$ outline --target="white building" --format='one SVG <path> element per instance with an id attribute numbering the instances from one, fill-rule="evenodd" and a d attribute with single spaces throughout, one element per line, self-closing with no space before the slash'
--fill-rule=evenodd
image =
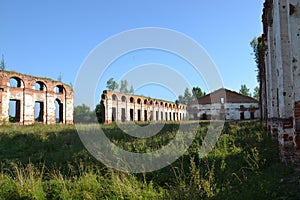
<path id="1" fill-rule="evenodd" d="M 255 119 L 259 118 L 259 108 L 258 101 L 251 97 L 249 97 L 227 89 L 222 88 L 215 91 L 203 97 L 199 98 L 195 104 L 190 105 L 189 110 L 189 115 L 190 119 L 211 120 L 219 119 L 234 120 Z"/>

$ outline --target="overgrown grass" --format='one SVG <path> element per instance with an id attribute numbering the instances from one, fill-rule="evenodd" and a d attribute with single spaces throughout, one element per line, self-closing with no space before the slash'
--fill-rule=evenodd
<path id="1" fill-rule="evenodd" d="M 232 122 L 225 123 L 222 133 L 213 151 L 207 156 L 202 158 L 199 151 L 204 137 L 210 126 L 207 122 L 200 123 L 195 140 L 186 153 L 171 165 L 157 171 L 143 174 L 127 174 L 108 168 L 96 160 L 86 151 L 79 138 L 74 125 L 51 125 L 47 126 L 41 125 L 22 126 L 6 125 L 0 126 L 0 199 L 300 199 L 299 174 L 279 161 L 277 144 L 272 141 L 270 135 L 265 131 L 265 127 L 256 121 Z M 117 145 L 127 150 L 135 152 L 147 152 L 159 149 L 175 137 L 179 124 L 167 123 L 155 137 L 140 139 L 126 135 L 116 124 L 101 125 L 107 136 Z M 125 128 L 130 129 L 131 124 L 125 124 Z M 139 124 L 143 127 L 147 124 Z"/>

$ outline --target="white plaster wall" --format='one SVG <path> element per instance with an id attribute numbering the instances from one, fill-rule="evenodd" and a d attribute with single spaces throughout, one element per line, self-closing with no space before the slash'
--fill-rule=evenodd
<path id="1" fill-rule="evenodd" d="M 243 105 L 245 109 L 248 109 L 252 107 L 257 108 L 257 110 L 255 110 L 254 115 L 255 118 L 258 118 L 259 116 L 258 104 L 256 103 L 227 103 L 223 105 L 226 110 L 226 120 L 240 120 L 240 115 L 241 111 L 240 110 L 240 106 Z M 200 111 L 197 114 L 198 119 L 199 118 L 203 118 L 202 117 L 204 113 L 207 115 L 215 116 L 219 115 L 221 107 L 221 104 L 209 104 L 205 105 L 191 105 L 192 108 L 196 108 Z M 250 111 L 244 111 L 244 115 L 245 119 L 250 119 Z"/>
<path id="2" fill-rule="evenodd" d="M 296 101 L 300 101 L 300 4 L 299 0 L 290 0 L 291 5 L 296 5 L 296 11 L 290 18 L 291 40 L 292 56 L 292 62 L 294 73 L 293 71 L 294 77 L 294 85 L 295 99 Z"/>

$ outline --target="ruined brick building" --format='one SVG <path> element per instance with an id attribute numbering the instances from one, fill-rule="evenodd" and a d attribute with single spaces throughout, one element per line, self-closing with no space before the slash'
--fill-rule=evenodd
<path id="1" fill-rule="evenodd" d="M 36 77 L 10 71 L 0 71 L 0 123 L 11 121 L 22 125 L 31 124 L 37 122 L 47 124 L 62 123 L 66 124 L 73 123 L 73 91 L 71 87 L 61 82 L 45 78 Z"/>
<path id="2" fill-rule="evenodd" d="M 138 121 L 177 121 L 186 119 L 186 105 L 182 104 L 177 104 L 173 102 L 151 98 L 149 97 L 135 95 L 129 94 L 125 94 L 113 91 L 108 90 L 104 90 L 101 97 L 102 113 L 102 118 L 104 123 L 110 123 L 115 121 L 119 122 Z"/>
<path id="3" fill-rule="evenodd" d="M 263 59 L 261 71 L 263 73 L 261 77 L 262 86 L 261 88 L 263 117 L 267 122 L 268 129 L 279 142 L 281 156 L 282 160 L 300 167 L 300 4 L 299 0 L 266 0 L 264 4 L 263 19 L 263 26 L 264 30 L 263 37 Z"/>

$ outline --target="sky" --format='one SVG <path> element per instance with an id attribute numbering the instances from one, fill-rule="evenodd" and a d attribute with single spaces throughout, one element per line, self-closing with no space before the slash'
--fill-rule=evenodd
<path id="1" fill-rule="evenodd" d="M 123 1 L 112 0 L 108 1 L 100 0 L 63 0 L 53 0 L 49 1 L 31 0 L 24 1 L 10 0 L 1 0 L 0 23 L 0 54 L 4 55 L 7 70 L 11 70 L 30 75 L 57 79 L 61 74 L 63 82 L 73 85 L 77 85 L 80 71 L 92 53 L 97 47 L 115 36 L 130 30 L 154 27 L 173 31 L 181 34 L 191 39 L 200 45 L 215 65 L 223 82 L 224 87 L 238 92 L 242 84 L 246 84 L 251 93 L 258 84 L 256 78 L 256 65 L 254 61 L 250 44 L 251 40 L 262 34 L 262 26 L 261 19 L 263 4 L 263 0 L 230 0 L 224 1 L 218 0 L 191 0 L 187 1 L 175 0 L 129 0 Z M 157 76 L 161 78 L 170 76 L 154 67 L 153 73 L 146 71 L 151 68 L 150 63 L 162 69 L 168 69 L 184 77 L 191 87 L 198 86 L 208 93 L 211 92 L 205 77 L 197 72 L 191 63 L 179 56 L 159 49 L 142 49 L 129 52 L 113 60 L 109 66 L 98 66 L 106 69 L 97 80 L 97 85 L 85 89 L 94 91 L 94 96 L 79 97 L 75 95 L 75 105 L 85 103 L 94 107 L 93 102 L 86 103 L 85 99 L 92 99 L 97 103 L 103 90 L 106 89 L 106 81 L 111 77 L 118 81 L 125 78 L 135 89 L 135 93 L 156 98 L 175 101 L 178 93 L 168 86 L 164 86 L 155 81 L 134 86 L 132 78 L 136 69 L 145 69 L 145 78 L 150 79 Z M 108 56 L 105 52 L 98 56 L 99 63 Z M 173 87 L 177 88 L 178 81 L 174 80 Z M 125 46 L 121 42 L 119 48 Z M 93 81 L 87 78 L 86 82 Z M 188 52 L 194 54 L 198 52 Z"/>

